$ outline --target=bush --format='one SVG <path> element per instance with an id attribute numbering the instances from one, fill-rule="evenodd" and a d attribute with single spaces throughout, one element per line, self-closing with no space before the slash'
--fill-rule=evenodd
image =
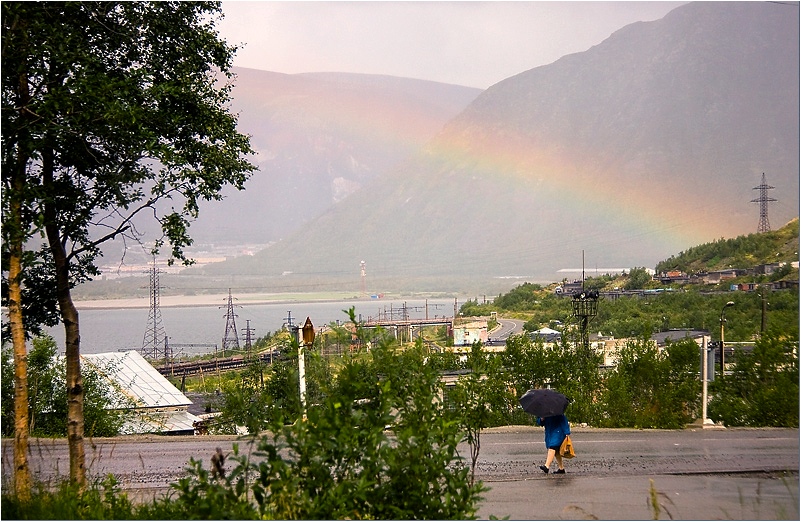
<path id="1" fill-rule="evenodd" d="M 735 364 L 731 375 L 725 377 L 721 382 L 715 381 L 713 388 L 714 395 L 709 404 L 709 418 L 715 421 L 721 421 L 728 426 L 766 426 L 799 427 L 799 373 L 797 347 L 797 338 L 783 338 L 774 333 L 768 333 L 757 340 L 752 352 L 748 353 L 738 350 L 735 355 Z"/>
<path id="2" fill-rule="evenodd" d="M 91 483 L 83 493 L 66 480 L 52 487 L 39 483 L 33 492 L 30 501 L 20 502 L 15 495 L 2 494 L 2 519 L 9 520 L 131 520 L 140 518 L 126 494 L 121 491 L 114 477 L 109 475 L 104 481 Z"/>
<path id="3" fill-rule="evenodd" d="M 198 462 L 193 462 L 189 477 L 175 485 L 175 494 L 168 499 L 155 502 L 147 514 L 167 518 L 366 519 L 463 519 L 474 518 L 483 485 L 471 483 L 468 469 L 456 449 L 463 436 L 457 423 L 447 418 L 440 396 L 439 372 L 434 365 L 429 365 L 422 343 L 400 352 L 392 340 L 381 338 L 369 353 L 345 360 L 337 378 L 321 385 L 316 403 L 310 403 L 305 418 L 276 417 L 270 426 L 270 433 L 258 438 L 253 458 L 238 455 L 236 447 L 232 459 L 236 464 L 229 477 L 214 479 Z"/>
<path id="4" fill-rule="evenodd" d="M 666 428 L 678 429 L 694 419 L 697 410 L 699 387 L 698 381 L 699 351 L 697 344 L 689 338 L 675 343 L 670 343 L 662 352 L 650 341 L 642 340 L 629 342 L 619 352 L 616 366 L 607 377 L 603 399 L 607 411 L 600 425 L 607 427 Z"/>

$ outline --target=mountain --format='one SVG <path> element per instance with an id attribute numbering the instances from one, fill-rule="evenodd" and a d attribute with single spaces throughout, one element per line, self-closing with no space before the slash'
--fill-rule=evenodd
<path id="1" fill-rule="evenodd" d="M 277 241 L 359 188 L 376 176 L 396 167 L 413 152 L 418 150 L 441 130 L 444 124 L 460 112 L 481 93 L 480 89 L 396 77 L 339 73 L 283 74 L 235 67 L 236 80 L 232 95 L 232 111 L 239 114 L 239 130 L 250 135 L 258 170 L 247 183 L 245 192 L 229 191 L 223 201 L 203 204 L 200 219 L 192 225 L 192 235 L 199 241 L 233 244 L 262 243 Z"/>
<path id="2" fill-rule="evenodd" d="M 348 285 L 358 289 L 360 261 L 367 263 L 367 291 L 426 289 L 460 290 L 517 278 L 553 282 L 562 268 L 651 267 L 673 253 L 707 241 L 757 230 L 760 207 L 752 203 L 763 172 L 776 191 L 769 207 L 772 222 L 782 224 L 798 216 L 799 170 L 799 29 L 797 4 L 704 2 L 682 5 L 659 21 L 630 24 L 593 48 L 511 77 L 487 89 L 423 148 L 400 165 L 372 179 L 293 235 L 252 256 L 205 267 L 193 273 L 259 276 L 275 288 Z"/>

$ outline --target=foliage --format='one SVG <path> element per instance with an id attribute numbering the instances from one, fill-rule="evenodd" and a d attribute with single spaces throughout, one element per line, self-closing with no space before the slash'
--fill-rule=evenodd
<path id="1" fill-rule="evenodd" d="M 57 309 L 56 292 L 48 268 L 52 263 L 52 255 L 47 247 L 43 247 L 37 252 L 23 252 L 22 257 L 23 270 L 22 275 L 22 309 L 26 340 L 38 336 L 43 335 L 45 326 L 51 327 L 59 324 L 59 317 Z M 10 260 L 8 250 L 9 245 L 7 241 L 3 241 L 2 248 L 2 284 L 0 288 L 0 296 L 2 296 L 2 306 L 9 307 L 9 290 L 8 272 Z M 9 321 L 3 321 L 2 328 L 2 339 L 9 339 L 11 335 Z M 87 274 L 76 272 L 71 283 L 76 284 L 80 281 L 86 280 Z"/>
<path id="2" fill-rule="evenodd" d="M 0 351 L 0 370 L 2 374 L 0 378 L 0 411 L 2 412 L 0 418 L 0 428 L 2 428 L 2 436 L 9 436 L 13 433 L 14 423 L 14 400 L 15 390 L 14 367 L 13 356 L 10 349 L 5 344 Z"/>
<path id="3" fill-rule="evenodd" d="M 719 336 L 719 323 L 721 311 L 726 302 L 733 300 L 736 306 L 726 309 L 726 339 L 730 341 L 747 341 L 760 333 L 761 325 L 763 292 L 766 300 L 766 320 L 769 327 L 798 336 L 799 326 L 799 293 L 794 290 L 768 291 L 756 292 L 701 293 L 696 291 L 672 291 L 647 293 L 631 296 L 621 296 L 614 299 L 601 297 L 598 304 L 597 316 L 591 319 L 589 326 L 591 332 L 598 332 L 620 338 L 649 336 L 653 333 L 673 329 L 709 330 L 715 340 Z M 562 324 L 572 320 L 570 298 L 556 296 L 544 290 L 534 307 L 524 312 L 516 311 L 519 315 L 525 314 L 529 319 L 523 328 L 528 331 L 534 331 L 544 326 L 563 328 Z M 499 309 L 498 313 L 503 314 L 505 310 Z"/>
<path id="4" fill-rule="evenodd" d="M 171 247 L 170 264 L 175 258 L 188 262 L 182 250 L 192 242 L 187 230 L 202 201 L 219 200 L 224 186 L 241 189 L 254 166 L 243 157 L 252 152 L 248 137 L 236 131 L 237 117 L 229 113 L 234 48 L 220 39 L 214 27 L 222 7 L 215 2 L 3 2 L 2 7 L 2 162 L 3 178 L 2 229 L 9 269 L 10 313 L 19 382 L 24 382 L 23 300 L 51 307 L 53 287 L 65 332 L 68 433 L 71 478 L 81 487 L 86 483 L 84 436 L 84 384 L 80 370 L 80 320 L 70 292 L 77 279 L 99 274 L 95 263 L 105 242 L 117 239 L 141 242 L 143 237 L 137 229 L 138 216 L 154 216 L 162 235 L 153 242 L 153 255 L 166 243 Z M 18 295 L 31 263 L 23 264 L 25 245 L 37 234 L 45 238 L 53 260 L 44 264 L 43 277 L 53 283 L 27 290 L 43 289 L 45 295 Z M 20 442 L 15 448 L 16 469 L 24 475 L 25 421 L 18 406 Z"/>
<path id="5" fill-rule="evenodd" d="M 495 307 L 486 303 L 480 305 L 477 300 L 468 299 L 459 309 L 460 315 L 464 316 L 473 317 L 489 315 L 489 312 L 494 311 Z"/>
<path id="6" fill-rule="evenodd" d="M 511 311 L 526 310 L 533 308 L 537 304 L 539 297 L 538 293 L 541 289 L 541 285 L 529 283 L 524 283 L 507 293 L 499 296 L 495 299 L 494 304 L 497 308 Z"/>
<path id="7" fill-rule="evenodd" d="M 647 284 L 652 281 L 652 277 L 644 267 L 635 267 L 630 270 L 626 282 L 623 286 L 624 290 L 634 290 L 646 288 Z"/>
<path id="8" fill-rule="evenodd" d="M 606 287 L 613 281 L 615 281 L 616 278 L 609 274 L 597 276 L 596 277 L 588 276 L 584 281 L 584 289 L 588 291 L 598 290 L 599 291 L 603 290 Z"/>
<path id="9" fill-rule="evenodd" d="M 559 390 L 572 400 L 566 414 L 572 422 L 585 422 L 596 426 L 599 418 L 599 406 L 595 398 L 600 394 L 602 382 L 599 368 L 601 361 L 600 355 L 574 343 L 565 337 L 560 345 L 545 345 L 541 340 L 533 341 L 527 336 L 515 336 L 508 341 L 506 351 L 501 354 L 508 386 L 513 392 L 515 400 L 529 389 L 549 387 Z M 507 413 L 520 423 L 529 423 L 533 421 L 518 407 Z"/>
<path id="10" fill-rule="evenodd" d="M 220 189 L 229 184 L 241 188 L 253 166 L 240 157 L 251 152 L 247 137 L 236 132 L 236 117 L 227 112 L 232 84 L 221 83 L 219 78 L 231 78 L 230 68 L 235 48 L 218 39 L 213 19 L 221 7 L 211 2 L 43 3 L 8 2 L 3 4 L 3 109 L 3 119 L 4 167 L 27 168 L 27 184 L 39 186 L 39 190 L 12 193 L 34 212 L 37 201 L 52 208 L 53 214 L 38 216 L 42 225 L 57 226 L 64 242 L 76 245 L 70 257 L 95 259 L 100 242 L 122 235 L 136 237 L 129 218 L 134 214 L 150 210 L 158 219 L 175 257 L 183 260 L 182 247 L 192 242 L 187 234 L 190 219 L 197 216 L 200 200 L 221 198 Z M 155 203 L 164 197 L 175 200 L 166 212 Z M 106 230 L 99 238 L 92 235 L 89 224 L 100 225 Z"/>
<path id="11" fill-rule="evenodd" d="M 600 425 L 608 427 L 665 428 L 677 429 L 682 427 L 695 418 L 697 412 L 699 387 L 698 377 L 699 357 L 698 345 L 690 338 L 669 344 L 662 352 L 651 342 L 641 339 L 628 342 L 617 354 L 617 362 L 606 378 L 603 400 L 606 410 Z"/>
<path id="12" fill-rule="evenodd" d="M 299 395 L 299 376 L 296 362 L 298 357 L 298 342 L 293 338 L 286 337 L 286 343 L 279 345 L 282 356 L 269 365 L 257 358 L 235 378 L 226 380 L 223 386 L 223 395 L 220 406 L 221 416 L 215 421 L 211 431 L 215 433 L 236 433 L 236 426 L 245 426 L 250 434 L 255 434 L 269 427 L 278 417 L 298 415 L 301 410 Z M 323 358 L 317 350 L 305 348 L 304 355 L 306 364 L 307 402 L 312 404 L 320 400 L 325 391 L 331 384 L 334 370 L 327 360 Z"/>
<path id="13" fill-rule="evenodd" d="M 778 230 L 744 235 L 729 239 L 723 239 L 693 247 L 657 264 L 656 273 L 678 270 L 688 273 L 729 268 L 749 268 L 760 264 L 798 261 L 799 220 L 796 218 Z"/>
<path id="14" fill-rule="evenodd" d="M 317 401 L 309 406 L 306 419 L 282 415 L 272 421 L 269 435 L 263 435 L 256 442 L 257 449 L 252 458 L 239 455 L 236 448 L 232 460 L 237 463 L 228 478 L 212 480 L 199 463 L 193 462 L 189 477 L 175 485 L 176 495 L 154 507 L 155 513 L 166 518 L 203 517 L 220 518 L 315 519 L 462 519 L 474 517 L 483 486 L 469 481 L 469 469 L 463 465 L 456 449 L 462 435 L 457 423 L 446 417 L 440 397 L 439 372 L 426 362 L 427 356 L 421 342 L 401 352 L 388 336 L 379 336 L 370 352 L 343 359 L 343 365 L 336 379 L 322 381 Z"/>
<path id="15" fill-rule="evenodd" d="M 127 494 L 121 490 L 116 480 L 112 475 L 108 475 L 104 480 L 92 483 L 85 491 L 80 491 L 78 487 L 68 481 L 63 481 L 53 486 L 40 484 L 29 501 L 21 501 L 17 496 L 8 494 L 4 491 L 2 498 L 2 518 L 8 520 L 133 520 L 141 518 L 137 513 L 138 509 L 128 498 Z"/>
<path id="16" fill-rule="evenodd" d="M 28 356 L 28 398 L 29 402 L 30 434 L 37 436 L 67 436 L 67 411 L 64 360 L 57 355 L 56 343 L 51 337 L 45 336 L 34 339 L 32 348 Z M 116 392 L 99 371 L 112 372 L 112 367 L 96 369 L 90 365 L 86 365 L 84 372 L 85 395 L 84 414 L 88 435 L 101 437 L 118 435 L 127 418 L 124 408 L 131 405 L 127 399 Z M 12 409 L 14 396 L 13 377 L 7 382 L 5 374 L 13 376 L 13 363 L 4 349 L 3 363 L 3 393 L 2 398 L 4 417 L 2 427 L 4 436 L 13 435 L 14 426 Z M 4 422 L 7 414 L 11 416 L 12 422 Z"/>
<path id="17" fill-rule="evenodd" d="M 157 520 L 253 520 L 259 518 L 256 507 L 247 499 L 246 465 L 236 466 L 226 477 L 214 477 L 208 470 L 204 469 L 201 462 L 191 458 L 187 469 L 188 475 L 172 485 L 172 491 L 165 497 L 158 498 L 149 504 L 144 504 L 138 508 L 136 515 L 138 519 Z M 237 445 L 234 445 L 232 458 L 242 464 Z"/>
<path id="18" fill-rule="evenodd" d="M 481 447 L 481 434 L 483 429 L 497 425 L 501 425 L 508 410 L 505 406 L 513 399 L 508 393 L 499 358 L 492 354 L 483 351 L 481 343 L 475 342 L 467 358 L 466 367 L 470 370 L 467 374 L 459 377 L 455 385 L 447 393 L 447 412 L 460 426 L 465 433 L 465 439 L 471 451 L 471 484 L 475 479 L 475 470 Z"/>
<path id="19" fill-rule="evenodd" d="M 713 383 L 713 396 L 709 405 L 709 417 L 713 420 L 729 425 L 799 427 L 799 390 L 798 337 L 782 336 L 770 330 L 756 341 L 753 351 L 749 353 L 736 349 L 735 362 L 731 375 Z"/>

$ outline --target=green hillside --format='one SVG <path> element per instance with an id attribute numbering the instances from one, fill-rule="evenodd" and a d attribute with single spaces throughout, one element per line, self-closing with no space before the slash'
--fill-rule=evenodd
<path id="1" fill-rule="evenodd" d="M 745 269 L 768 263 L 787 263 L 799 260 L 799 219 L 795 218 L 780 229 L 768 232 L 745 235 L 730 239 L 723 239 L 693 247 L 657 264 L 655 268 L 656 272 L 680 271 L 688 274 L 733 268 Z"/>

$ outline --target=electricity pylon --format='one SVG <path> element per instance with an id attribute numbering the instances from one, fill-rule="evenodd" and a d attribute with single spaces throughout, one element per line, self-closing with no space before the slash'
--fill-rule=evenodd
<path id="1" fill-rule="evenodd" d="M 760 204 L 760 216 L 758 228 L 758 233 L 767 232 L 771 230 L 770 224 L 768 218 L 768 203 L 777 201 L 777 200 L 768 196 L 768 190 L 776 188 L 767 184 L 764 172 L 762 175 L 762 180 L 760 185 L 754 188 L 754 190 L 759 190 L 759 197 L 750 201 Z"/>
<path id="2" fill-rule="evenodd" d="M 222 343 L 223 354 L 228 350 L 239 349 L 239 343 L 235 320 L 237 316 L 234 312 L 234 306 L 230 288 L 229 287 L 228 304 L 227 302 L 226 325 L 225 334 Z"/>
<path id="3" fill-rule="evenodd" d="M 159 270 L 154 256 L 151 269 L 149 270 L 150 280 L 149 286 L 150 302 L 150 306 L 147 327 L 143 339 L 141 353 L 146 359 L 157 360 L 160 356 L 160 351 L 163 347 L 165 362 L 169 359 L 165 330 L 162 324 L 162 319 L 160 309 L 160 293 Z"/>

